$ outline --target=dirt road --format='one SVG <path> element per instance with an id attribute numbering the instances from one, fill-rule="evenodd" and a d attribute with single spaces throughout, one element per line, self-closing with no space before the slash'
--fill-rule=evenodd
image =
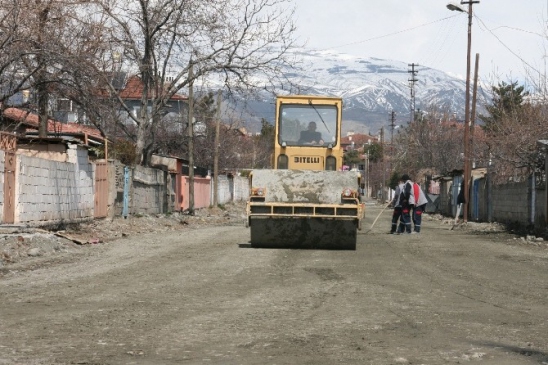
<path id="1" fill-rule="evenodd" d="M 0 281 L 0 364 L 390 364 L 548 364 L 548 246 L 528 244 L 502 233 L 476 234 L 470 231 L 454 230 L 436 220 L 424 220 L 422 235 L 398 236 L 387 234 L 391 214 L 387 209 L 371 231 L 367 230 L 380 211 L 380 207 L 370 206 L 356 251 L 317 251 L 250 248 L 247 243 L 249 232 L 240 221 L 231 226 L 204 227 L 125 237 L 108 244 L 89 245 L 77 254 L 63 256 L 47 265 L 34 265 L 32 270 L 6 270 Z"/>

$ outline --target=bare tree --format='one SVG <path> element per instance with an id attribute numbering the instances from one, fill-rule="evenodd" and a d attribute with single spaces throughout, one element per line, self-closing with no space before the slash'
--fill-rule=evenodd
<path id="1" fill-rule="evenodd" d="M 256 86 L 254 76 L 264 76 L 268 81 L 281 76 L 280 69 L 293 63 L 287 51 L 294 45 L 293 34 L 295 29 L 292 20 L 293 9 L 289 6 L 290 0 L 213 0 L 205 2 L 198 0 L 161 0 L 153 1 L 141 0 L 130 2 L 119 0 L 94 0 L 94 4 L 109 17 L 109 26 L 112 43 L 123 56 L 123 66 L 139 75 L 144 85 L 142 92 L 140 114 L 132 116 L 129 109 L 120 98 L 121 104 L 136 125 L 136 164 L 147 165 L 151 154 L 156 148 L 157 128 L 171 96 L 188 86 L 190 82 L 205 77 L 217 76 L 219 81 L 230 90 Z M 193 67 L 192 81 L 188 76 L 189 67 Z"/>
<path id="2" fill-rule="evenodd" d="M 492 164 L 492 168 L 496 173 L 496 180 L 500 182 L 511 180 L 521 180 L 528 177 L 532 172 L 539 172 L 544 170 L 544 158 L 540 155 L 537 145 L 537 140 L 548 138 L 546 127 L 548 116 L 547 106 L 540 100 L 530 97 L 524 86 L 519 86 L 517 82 L 502 82 L 492 88 L 492 103 L 486 107 L 489 114 L 480 118 L 484 121 L 485 141 Z"/>
<path id="3" fill-rule="evenodd" d="M 490 166 L 496 177 L 494 181 L 522 180 L 534 172 L 538 173 L 544 171 L 544 160 L 537 147 L 537 140 L 548 138 L 548 132 L 545 127 L 548 116 L 548 108 L 540 102 L 530 98 L 524 87 L 520 86 L 515 82 L 506 83 L 502 82 L 492 88 L 493 95 L 491 104 L 486 106 L 489 115 L 480 115 L 483 125 L 472 128 L 472 152 L 471 156 L 473 165 L 480 167 Z M 451 120 L 448 113 L 438 113 L 434 110 L 430 110 L 424 119 L 416 120 L 411 123 L 396 136 L 395 143 L 397 152 L 395 164 L 395 170 L 408 172 L 414 175 L 425 169 L 441 174 L 463 168 L 463 123 Z"/>
<path id="4" fill-rule="evenodd" d="M 104 43 L 102 19 L 100 15 L 86 13 L 86 1 L 78 0 L 1 0 L 0 13 L 0 34 L 3 50 L 0 60 L 0 78 L 2 94 L 0 98 L 3 107 L 11 103 L 3 103 L 14 95 L 22 91 L 26 97 L 14 100 L 14 104 L 40 114 L 39 135 L 44 138 L 47 134 L 47 123 L 51 117 L 52 105 L 58 97 L 68 97 L 75 100 L 93 100 L 91 90 L 97 86 L 94 73 L 105 49 Z"/>
<path id="5" fill-rule="evenodd" d="M 107 125 L 106 121 L 111 123 L 119 118 L 119 107 L 116 99 L 104 97 L 109 88 L 105 88 L 102 79 L 107 78 L 112 80 L 115 68 L 114 61 L 111 57 L 109 41 L 107 37 L 106 19 L 103 14 L 89 12 L 89 6 L 86 1 L 75 0 L 71 7 L 67 7 L 66 1 L 60 3 L 64 10 L 63 21 L 64 30 L 58 37 L 58 41 L 50 52 L 50 61 L 48 68 L 54 86 L 50 89 L 56 97 L 67 98 L 78 105 L 80 112 L 85 113 L 85 122 L 94 123 L 101 131 Z"/>
<path id="6" fill-rule="evenodd" d="M 21 61 L 29 52 L 28 46 L 25 33 L 25 26 L 30 20 L 29 15 L 24 6 L 25 2 L 22 0 L 0 0 L 0 48 L 3 52 L 0 52 L 0 102 L 3 109 L 10 105 L 10 98 L 23 90 L 28 96 L 28 80 L 37 70 L 36 68 L 29 70 L 25 74 L 21 67 Z M 15 101 L 19 104 L 26 102 L 28 99 L 22 100 Z"/>
<path id="7" fill-rule="evenodd" d="M 404 172 L 414 175 L 420 170 L 427 169 L 443 174 L 452 170 L 462 168 L 463 164 L 462 154 L 463 150 L 463 124 L 451 119 L 451 114 L 446 111 L 439 111 L 433 106 L 428 109 L 426 113 L 405 127 L 394 138 L 394 143 L 395 154 L 393 166 L 395 170 Z"/>
<path id="8" fill-rule="evenodd" d="M 522 180 L 534 172 L 540 172 L 544 170 L 544 158 L 540 153 L 537 146 L 537 141 L 541 139 L 548 139 L 548 131 L 545 126 L 548 121 L 548 111 L 546 105 L 525 103 L 521 107 L 518 114 L 506 114 L 497 119 L 496 128 L 491 128 L 486 131 L 486 140 L 492 162 L 492 167 L 497 176 L 497 181 L 502 182 L 510 180 Z"/>

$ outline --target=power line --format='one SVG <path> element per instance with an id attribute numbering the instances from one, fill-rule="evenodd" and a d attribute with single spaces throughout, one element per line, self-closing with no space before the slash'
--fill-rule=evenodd
<path id="1" fill-rule="evenodd" d="M 490 32 L 494 31 L 501 28 L 505 28 L 508 29 L 522 32 L 538 36 L 544 38 L 544 35 L 543 35 L 539 33 L 523 29 L 509 26 L 502 25 L 491 29 L 486 29 Z M 477 19 L 480 21 L 481 21 L 479 18 Z"/>
<path id="2" fill-rule="evenodd" d="M 449 19 L 458 16 L 456 15 L 443 18 L 430 22 L 426 23 L 413 27 L 386 34 L 362 40 L 344 44 L 337 46 L 320 49 L 317 51 L 322 51 L 332 49 L 340 48 L 348 46 L 367 42 L 384 38 L 392 36 L 417 29 Z"/>
<path id="3" fill-rule="evenodd" d="M 459 19 L 455 18 L 450 21 L 442 23 L 438 30 L 435 32 L 436 36 L 432 40 L 427 42 L 428 48 L 419 55 L 419 63 L 423 65 L 427 65 L 432 68 L 437 68 L 444 60 L 451 49 L 454 48 L 454 45 L 458 37 L 454 35 L 460 31 L 460 24 L 458 28 L 455 22 Z"/>
<path id="4" fill-rule="evenodd" d="M 502 41 L 492 30 L 488 28 L 484 22 L 478 17 L 474 15 L 474 16 L 485 28 L 500 44 L 516 57 L 522 62 L 533 70 L 538 73 L 540 73 L 541 72 L 527 62 L 520 56 Z"/>

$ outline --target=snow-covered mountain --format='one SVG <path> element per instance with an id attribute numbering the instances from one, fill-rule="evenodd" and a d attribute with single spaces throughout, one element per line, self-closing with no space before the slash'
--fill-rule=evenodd
<path id="1" fill-rule="evenodd" d="M 346 131 L 377 134 L 381 126 L 389 126 L 390 115 L 393 110 L 396 114 L 396 125 L 407 124 L 411 118 L 411 92 L 409 79 L 412 79 L 411 67 L 404 62 L 374 58 L 361 58 L 330 51 L 301 51 L 296 55 L 303 61 L 299 71 L 289 70 L 286 75 L 294 85 L 298 85 L 298 90 L 292 89 L 292 93 L 341 96 L 344 102 L 343 127 Z M 442 71 L 415 65 L 415 110 L 426 110 L 431 103 L 455 113 L 460 117 L 464 114 L 465 96 L 465 80 L 453 77 Z M 264 118 L 270 121 L 274 120 L 273 96 L 265 96 L 262 102 L 249 102 L 249 108 L 256 119 Z M 279 86 L 276 94 L 288 94 L 287 87 Z M 482 98 L 478 95 L 478 106 Z"/>

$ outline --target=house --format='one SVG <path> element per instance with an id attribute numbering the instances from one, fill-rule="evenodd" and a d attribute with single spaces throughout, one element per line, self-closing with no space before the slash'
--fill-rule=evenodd
<path id="1" fill-rule="evenodd" d="M 132 75 L 128 76 L 127 73 L 121 72 L 116 72 L 112 79 L 112 83 L 118 93 L 118 96 L 124 103 L 133 117 L 138 117 L 140 112 L 142 95 L 144 89 L 144 85 L 141 79 L 138 75 Z M 169 98 L 162 118 L 167 119 L 180 120 L 182 115 L 186 115 L 188 112 L 188 97 L 180 94 L 174 94 Z M 148 96 L 148 108 L 151 109 L 153 95 Z M 132 123 L 129 115 L 126 119 L 126 123 Z M 104 92 L 102 97 L 111 97 L 108 93 Z"/>
<path id="2" fill-rule="evenodd" d="M 56 99 L 54 109 L 52 113 L 55 119 L 49 119 L 47 127 L 48 139 L 47 145 L 58 143 L 62 140 L 66 141 L 71 140 L 75 143 L 79 143 L 89 147 L 101 148 L 105 150 L 103 157 L 107 158 L 106 138 L 100 130 L 94 126 L 85 124 L 85 115 L 71 99 Z M 4 111 L 3 116 L 2 130 L 16 133 L 20 138 L 25 136 L 27 142 L 45 145 L 44 143 L 36 143 L 38 137 L 39 119 L 38 115 L 20 108 L 10 107 Z M 141 99 L 144 86 L 140 78 L 134 75 L 129 77 L 123 72 L 115 72 L 112 76 L 112 84 L 119 91 L 119 96 L 125 103 L 131 113 L 138 114 L 141 103 Z M 169 100 L 164 118 L 171 116 L 177 120 L 181 119 L 180 114 L 187 111 L 188 98 L 175 93 Z M 117 134 L 111 130 L 108 136 Z M 58 138 L 62 139 L 56 142 L 51 138 Z M 104 97 L 107 97 L 107 93 L 103 92 Z M 128 123 L 132 120 L 127 116 Z"/>
<path id="3" fill-rule="evenodd" d="M 350 132 L 345 136 L 341 138 L 341 145 L 345 151 L 356 149 L 362 149 L 364 145 L 374 143 L 378 143 L 379 139 L 378 137 L 365 134 L 359 134 Z"/>
<path id="4" fill-rule="evenodd" d="M 142 94 L 144 89 L 144 85 L 141 79 L 138 75 L 129 75 L 125 72 L 118 71 L 110 74 L 110 81 L 112 86 L 117 94 L 115 97 L 108 88 L 103 88 L 97 92 L 97 97 L 101 99 L 121 99 L 133 117 L 138 117 L 140 111 Z M 86 113 L 79 108 L 72 100 L 64 98 L 59 98 L 55 100 L 55 106 L 52 112 L 55 119 L 64 123 L 76 122 L 83 123 L 87 123 Z M 186 115 L 188 112 L 188 97 L 179 94 L 175 94 L 169 98 L 162 117 L 166 120 L 170 118 L 179 121 L 182 114 Z M 127 124 L 133 124 L 132 120 L 126 113 L 126 108 L 120 108 L 119 111 L 123 122 Z M 152 94 L 148 99 L 148 107 L 150 111 L 151 106 Z M 112 131 L 109 131 L 109 137 L 112 137 Z M 102 127 L 107 128 L 107 126 Z"/>
<path id="5" fill-rule="evenodd" d="M 90 125 L 84 125 L 76 123 L 62 123 L 56 120 L 48 119 L 47 129 L 48 137 L 45 139 L 38 137 L 39 121 L 39 115 L 22 109 L 12 107 L 4 110 L 2 117 L 3 122 L 1 126 L 1 130 L 17 135 L 17 140 L 18 150 L 22 150 L 24 145 L 28 149 L 36 151 L 45 149 L 49 151 L 56 150 L 64 152 L 64 148 L 59 145 L 74 144 L 90 147 L 95 147 L 104 148 L 106 145 L 106 139 L 98 129 Z M 107 153 L 106 147 L 105 149 L 105 158 Z"/>

